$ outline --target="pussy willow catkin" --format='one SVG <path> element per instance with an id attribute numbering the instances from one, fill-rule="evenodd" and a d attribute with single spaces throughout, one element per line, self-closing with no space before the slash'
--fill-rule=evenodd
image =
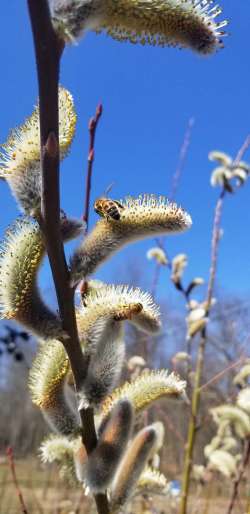
<path id="1" fill-rule="evenodd" d="M 43 258 L 45 255 L 45 246 L 42 234 L 38 224 L 26 216 L 16 220 L 11 227 L 7 230 L 5 238 L 1 244 L 0 267 L 0 313 L 2 319 L 12 319 L 26 326 L 29 331 L 42 338 L 56 338 L 64 337 L 60 320 L 57 315 L 50 310 L 46 305 L 41 297 L 37 281 L 39 269 Z M 64 215 L 61 222 L 62 239 L 67 240 L 76 237 L 82 231 L 83 227 L 82 223 L 77 220 L 68 219 Z"/>
<path id="2" fill-rule="evenodd" d="M 128 500 L 135 490 L 137 482 L 148 460 L 152 454 L 157 441 L 157 431 L 153 425 L 146 427 L 138 433 L 130 443 L 119 466 L 113 482 L 111 486 L 111 503 L 112 513 L 118 513 Z"/>
<path id="3" fill-rule="evenodd" d="M 131 382 L 126 382 L 120 387 L 114 390 L 112 394 L 102 403 L 102 416 L 105 417 L 117 402 L 123 398 L 127 398 L 132 404 L 134 408 L 135 414 L 139 413 L 156 401 L 163 397 L 168 396 L 180 397 L 185 394 L 186 382 L 182 380 L 174 373 L 169 374 L 167 370 L 155 370 L 151 371 L 146 371 L 141 373 L 136 379 Z"/>
<path id="4" fill-rule="evenodd" d="M 121 202 L 123 207 L 120 212 L 120 219 L 116 220 L 109 218 L 100 220 L 76 251 L 71 261 L 71 270 L 72 284 L 76 284 L 83 278 L 91 274 L 106 260 L 115 252 L 125 245 L 133 241 L 162 234 L 182 232 L 190 227 L 192 223 L 191 218 L 184 210 L 175 204 L 171 203 L 163 196 L 156 197 L 153 195 L 144 195 L 137 198 L 128 198 Z"/>
<path id="5" fill-rule="evenodd" d="M 41 409 L 44 416 L 54 431 L 64 435 L 74 435 L 76 429 L 78 425 L 77 416 L 73 411 L 67 400 L 65 392 L 67 375 L 69 371 L 69 360 L 62 344 L 59 341 L 51 340 L 46 343 L 41 344 L 38 354 L 33 364 L 30 372 L 29 383 L 33 403 Z"/>
<path id="6" fill-rule="evenodd" d="M 0 153 L 0 177 L 6 180 L 22 211 L 31 216 L 36 216 L 40 214 L 41 194 L 40 151 L 39 106 L 36 106 L 34 111 L 30 117 L 26 119 L 25 123 L 12 131 L 6 143 L 2 145 L 2 150 Z M 65 88 L 59 87 L 59 136 L 60 158 L 64 158 L 68 151 L 75 133 L 76 118 L 72 96 Z"/>
<path id="7" fill-rule="evenodd" d="M 105 32 L 118 41 L 129 41 L 133 43 L 150 44 L 156 46 L 175 46 L 188 48 L 201 54 L 211 54 L 222 45 L 221 37 L 225 34 L 222 29 L 227 25 L 227 21 L 216 21 L 223 10 L 211 0 L 120 0 L 118 4 L 115 0 L 91 0 L 87 3 L 83 0 L 50 0 L 51 11 L 55 28 L 67 42 L 72 42 L 87 30 L 94 30 L 98 32 Z"/>

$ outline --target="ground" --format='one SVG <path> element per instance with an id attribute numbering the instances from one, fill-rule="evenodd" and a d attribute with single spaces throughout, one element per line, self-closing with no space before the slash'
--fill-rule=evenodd
<path id="1" fill-rule="evenodd" d="M 27 514 L 94 514 L 95 510 L 90 499 L 86 498 L 81 490 L 71 486 L 59 478 L 56 466 L 43 466 L 36 458 L 27 458 L 25 459 L 16 459 L 15 464 L 18 483 L 22 492 L 27 510 Z M 0 514 L 20 514 L 24 511 L 22 511 L 18 497 L 18 493 L 15 487 L 10 469 L 7 461 L 5 457 L 0 458 Z M 216 496 L 213 487 L 202 492 L 202 496 L 191 496 L 190 514 L 226 514 L 228 502 L 228 493 L 221 488 L 219 495 Z M 169 504 L 169 501 L 155 497 L 147 509 L 145 503 L 143 508 L 143 500 L 139 499 L 131 506 L 129 514 L 140 514 L 144 513 L 151 514 L 175 514 L 179 511 Z M 241 505 L 237 505 L 234 514 L 246 514 L 246 501 L 242 500 Z"/>

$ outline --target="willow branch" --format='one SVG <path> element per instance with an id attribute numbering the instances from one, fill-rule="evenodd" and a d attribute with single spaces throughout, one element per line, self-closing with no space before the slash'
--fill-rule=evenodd
<path id="1" fill-rule="evenodd" d="M 102 104 L 98 104 L 96 111 L 95 116 L 89 120 L 89 141 L 88 164 L 86 182 L 85 195 L 84 210 L 83 219 L 86 223 L 86 234 L 88 231 L 89 215 L 90 203 L 91 185 L 92 179 L 93 165 L 95 154 L 95 142 L 96 130 L 101 116 L 103 111 Z"/>
<path id="2" fill-rule="evenodd" d="M 41 227 L 43 231 L 57 296 L 59 310 L 64 330 L 68 336 L 64 343 L 68 355 L 74 378 L 76 390 L 79 390 L 86 375 L 88 364 L 81 350 L 77 330 L 74 305 L 74 290 L 70 288 L 69 279 L 69 274 L 60 232 L 60 204 L 59 181 L 59 146 L 58 89 L 60 61 L 64 46 L 63 42 L 59 39 L 53 29 L 47 0 L 27 0 L 33 34 L 36 58 L 39 92 L 40 124 L 42 189 L 41 196 Z M 88 454 L 95 448 L 97 443 L 92 409 L 80 410 L 82 425 L 82 438 Z M 109 509 L 106 495 L 97 495 L 95 498 L 98 514 L 109 514 Z"/>

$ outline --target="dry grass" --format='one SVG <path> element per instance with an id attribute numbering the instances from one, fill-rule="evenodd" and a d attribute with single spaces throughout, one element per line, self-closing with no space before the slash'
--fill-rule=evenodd
<path id="1" fill-rule="evenodd" d="M 83 495 L 81 489 L 73 487 L 59 477 L 56 466 L 44 466 L 36 459 L 31 457 L 26 459 L 16 459 L 16 471 L 18 480 L 25 502 L 27 508 L 28 514 L 95 514 L 95 509 L 91 500 Z M 225 514 L 228 502 L 228 497 L 229 491 L 217 483 L 200 494 L 194 495 L 191 500 L 190 510 L 190 514 Z M 7 460 L 3 457 L 0 457 L 0 514 L 22 514 L 16 490 L 15 489 Z M 144 512 L 155 514 L 175 514 L 179 511 L 165 499 L 155 498 L 151 502 L 147 503 L 147 510 L 145 501 L 139 499 L 133 503 L 133 507 L 129 510 L 129 514 L 141 514 Z M 245 513 L 246 500 L 244 499 L 241 506 L 236 507 L 235 514 Z"/>

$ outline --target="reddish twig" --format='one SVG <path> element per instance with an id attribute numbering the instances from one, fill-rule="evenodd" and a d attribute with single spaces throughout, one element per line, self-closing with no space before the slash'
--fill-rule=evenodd
<path id="1" fill-rule="evenodd" d="M 20 503 L 21 509 L 23 514 L 28 514 L 28 511 L 26 507 L 22 493 L 18 483 L 16 472 L 14 457 L 12 447 L 8 447 L 6 451 L 6 454 L 8 458 L 9 465 L 11 472 L 13 480 L 13 481 L 17 494 Z"/>
<path id="2" fill-rule="evenodd" d="M 226 514 L 231 514 L 233 511 L 234 506 L 236 501 L 238 497 L 239 489 L 240 484 L 250 460 L 250 438 L 248 437 L 245 441 L 244 446 L 244 450 L 242 460 L 239 466 L 237 475 L 234 482 L 232 494 L 228 508 L 228 509 Z"/>
<path id="3" fill-rule="evenodd" d="M 89 215 L 90 204 L 91 184 L 92 179 L 93 165 L 95 154 L 95 150 L 94 150 L 96 130 L 98 125 L 99 120 L 102 114 L 103 110 L 102 104 L 98 104 L 96 111 L 95 116 L 90 119 L 88 127 L 89 129 L 89 141 L 88 164 L 86 182 L 85 196 L 84 209 L 83 219 L 87 225 L 85 230 L 87 234 L 88 231 Z"/>
<path id="4" fill-rule="evenodd" d="M 87 234 L 89 226 L 90 197 L 91 193 L 91 189 L 93 168 L 93 164 L 95 156 L 95 139 L 96 131 L 100 117 L 101 117 L 103 110 L 102 104 L 98 104 L 95 115 L 94 117 L 90 118 L 88 127 L 89 129 L 89 142 L 88 163 L 86 179 L 85 195 L 84 208 L 84 213 L 82 217 L 86 224 L 85 230 L 85 234 Z M 88 282 L 85 280 L 80 283 L 79 287 L 79 291 L 81 295 L 83 303 L 88 290 Z"/>

